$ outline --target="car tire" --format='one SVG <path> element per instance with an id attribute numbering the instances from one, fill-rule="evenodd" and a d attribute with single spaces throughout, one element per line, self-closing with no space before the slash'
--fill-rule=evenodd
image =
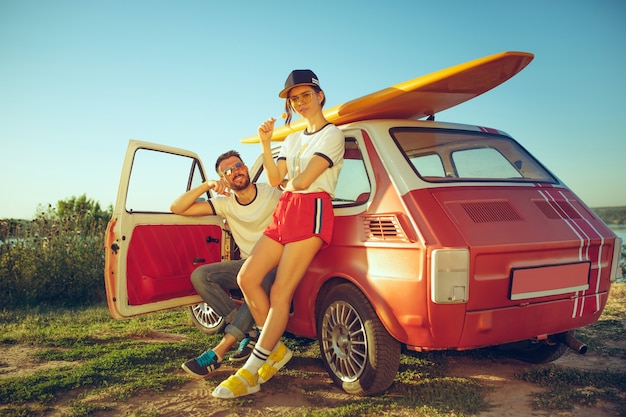
<path id="1" fill-rule="evenodd" d="M 345 283 L 332 288 L 324 299 L 317 317 L 318 341 L 320 346 L 322 361 L 334 384 L 350 394 L 363 396 L 379 394 L 391 386 L 398 371 L 401 351 L 401 344 L 391 337 L 379 319 L 367 298 L 353 285 Z"/>
<path id="2" fill-rule="evenodd" d="M 205 334 L 210 335 L 216 334 L 222 330 L 225 324 L 222 316 L 215 312 L 212 307 L 205 303 L 202 303 L 190 306 L 187 309 L 188 314 L 193 324 Z"/>

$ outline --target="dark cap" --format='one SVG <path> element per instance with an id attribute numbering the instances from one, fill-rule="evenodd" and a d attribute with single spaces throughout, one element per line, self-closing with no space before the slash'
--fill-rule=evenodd
<path id="1" fill-rule="evenodd" d="M 279 94 L 279 98 L 286 98 L 289 90 L 294 87 L 300 85 L 314 85 L 320 87 L 318 79 L 316 75 L 310 70 L 293 70 L 289 75 L 285 83 L 285 87 Z"/>

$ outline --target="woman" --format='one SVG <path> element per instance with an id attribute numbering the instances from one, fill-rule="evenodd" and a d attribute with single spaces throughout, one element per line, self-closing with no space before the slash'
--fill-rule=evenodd
<path id="1" fill-rule="evenodd" d="M 262 383 L 267 381 L 290 360 L 292 353 L 279 339 L 286 329 L 292 297 L 296 288 L 317 252 L 330 244 L 334 219 L 331 201 L 343 161 L 344 135 L 339 129 L 327 121 L 322 112 L 325 97 L 316 75 L 311 70 L 293 70 L 287 79 L 279 97 L 286 99 L 287 125 L 291 120 L 292 110 L 306 120 L 308 126 L 304 131 L 291 133 L 285 140 L 275 162 L 273 158 L 270 143 L 276 119 L 272 118 L 262 123 L 258 130 L 263 152 L 263 164 L 270 184 L 274 186 L 280 184 L 287 174 L 287 183 L 273 215 L 273 220 L 253 249 L 239 273 L 238 282 L 257 324 L 262 330 L 253 352 L 243 367 L 213 390 L 213 396 L 219 398 L 233 398 L 258 392 Z M 261 286 L 262 279 L 273 267 L 277 267 L 276 279 L 269 296 Z"/>

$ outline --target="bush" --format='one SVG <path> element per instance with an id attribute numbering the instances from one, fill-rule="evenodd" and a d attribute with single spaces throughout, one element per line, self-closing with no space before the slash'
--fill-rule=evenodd
<path id="1" fill-rule="evenodd" d="M 29 222 L 3 221 L 2 229 L 9 231 L 3 234 L 0 249 L 0 309 L 40 305 L 67 306 L 87 305 L 100 302 L 105 299 L 102 275 L 104 267 L 104 236 L 106 225 L 112 210 L 106 211 L 101 210 L 99 204 L 82 196 L 64 201 L 60 201 L 56 209 L 49 206 L 46 210 L 40 210 L 36 218 Z"/>

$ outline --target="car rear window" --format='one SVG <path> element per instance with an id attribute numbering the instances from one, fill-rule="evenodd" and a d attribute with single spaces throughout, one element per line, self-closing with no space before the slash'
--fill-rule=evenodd
<path id="1" fill-rule="evenodd" d="M 539 182 L 556 183 L 557 181 L 543 166 L 515 141 L 509 137 L 501 134 L 450 129 L 410 128 L 392 128 L 389 132 L 399 148 L 418 176 L 427 181 L 443 182 L 458 181 L 486 181 Z"/>

